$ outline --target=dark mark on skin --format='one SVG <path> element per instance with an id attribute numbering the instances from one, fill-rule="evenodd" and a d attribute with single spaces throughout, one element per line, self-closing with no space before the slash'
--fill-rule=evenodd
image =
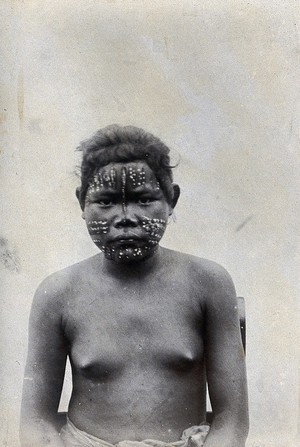
<path id="1" fill-rule="evenodd" d="M 235 232 L 239 232 L 248 222 L 252 220 L 253 216 L 254 215 L 249 215 L 243 222 L 236 227 Z"/>
<path id="2" fill-rule="evenodd" d="M 7 239 L 0 237 L 0 264 L 1 264 L 8 270 L 12 272 L 19 273 L 21 268 L 20 263 L 20 261 L 17 252 L 15 248 L 9 248 L 9 244 Z"/>

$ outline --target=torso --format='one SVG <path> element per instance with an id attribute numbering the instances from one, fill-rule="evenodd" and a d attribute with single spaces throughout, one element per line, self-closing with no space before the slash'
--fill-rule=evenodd
<path id="1" fill-rule="evenodd" d="M 77 427 L 108 442 L 115 443 L 123 439 L 139 440 L 153 438 L 168 441 L 178 440 L 183 430 L 192 425 L 197 425 L 205 419 L 205 375 L 203 345 L 203 299 L 205 287 L 201 287 L 201 278 L 196 279 L 192 261 L 186 256 L 162 248 L 163 268 L 154 269 L 139 281 L 135 278 L 116 278 L 103 272 L 100 255 L 81 265 L 64 301 L 63 312 L 63 327 L 69 344 L 73 378 L 73 391 L 69 408 L 69 417 Z"/>

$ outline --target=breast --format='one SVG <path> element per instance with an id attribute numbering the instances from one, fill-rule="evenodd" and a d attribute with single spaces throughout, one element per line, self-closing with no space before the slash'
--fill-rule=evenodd
<path id="1" fill-rule="evenodd" d="M 201 349 L 193 352 L 191 350 L 181 351 L 180 350 L 166 351 L 157 356 L 156 361 L 159 362 L 161 368 L 163 368 L 175 373 L 182 374 L 188 373 L 203 364 L 203 353 Z"/>
<path id="2" fill-rule="evenodd" d="M 115 356 L 113 352 L 109 353 L 104 352 L 100 353 L 90 352 L 86 349 L 84 355 L 80 349 L 76 349 L 73 349 L 71 355 L 71 363 L 75 373 L 88 379 L 95 381 L 103 382 L 116 379 L 122 372 L 125 366 L 124 361 L 120 356 Z"/>
<path id="3" fill-rule="evenodd" d="M 94 361 L 92 360 L 82 364 L 79 368 L 77 366 L 77 371 L 83 376 L 88 379 L 95 381 L 103 382 L 107 381 L 116 380 L 117 377 L 121 375 L 123 367 L 120 363 L 114 362 L 104 361 L 106 360 L 98 361 Z"/>
<path id="4" fill-rule="evenodd" d="M 72 365 L 78 375 L 96 381 L 106 381 L 119 380 L 128 376 L 133 377 L 139 371 L 147 372 L 152 376 L 160 375 L 163 371 L 178 374 L 186 374 L 203 364 L 203 344 L 201 335 L 195 325 L 191 323 L 191 318 L 186 318 L 183 311 L 176 318 L 172 315 L 162 316 L 155 310 L 147 313 L 147 318 L 138 314 L 138 310 L 133 311 L 118 321 L 118 325 L 105 326 L 105 321 L 101 322 L 101 328 L 90 325 L 85 327 L 73 340 L 71 353 Z"/>
<path id="5" fill-rule="evenodd" d="M 154 349 L 150 346 L 141 352 L 137 352 L 124 356 L 120 351 L 118 355 L 99 353 L 97 355 L 86 352 L 86 355 L 79 355 L 74 352 L 71 358 L 72 366 L 79 375 L 95 382 L 106 382 L 120 379 L 123 375 L 127 376 L 131 369 L 136 374 L 137 368 L 141 368 L 144 372 L 148 371 L 152 374 L 159 374 L 163 369 L 167 372 L 182 375 L 187 374 L 203 366 L 203 351 L 199 345 L 197 350 L 185 349 Z"/>

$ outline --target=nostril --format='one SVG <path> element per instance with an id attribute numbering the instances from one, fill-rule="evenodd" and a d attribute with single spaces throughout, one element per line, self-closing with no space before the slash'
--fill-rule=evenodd
<path id="1" fill-rule="evenodd" d="M 127 218 L 123 218 L 119 220 L 115 223 L 115 225 L 117 228 L 128 227 L 133 227 L 137 226 L 137 223 L 135 219 Z"/>

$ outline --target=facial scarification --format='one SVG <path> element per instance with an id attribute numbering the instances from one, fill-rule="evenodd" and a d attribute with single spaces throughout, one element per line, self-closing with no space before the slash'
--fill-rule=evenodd
<path id="1" fill-rule="evenodd" d="M 126 213 L 126 188 L 127 172 L 126 167 L 124 167 L 122 168 L 121 177 L 121 184 L 122 202 L 123 212 Z"/>
<path id="2" fill-rule="evenodd" d="M 145 185 L 146 181 L 146 175 L 144 167 L 138 168 L 130 166 L 128 169 L 128 180 L 130 184 L 133 189 L 137 187 Z M 160 185 L 158 181 L 153 179 L 151 181 L 152 186 L 156 189 L 160 189 Z"/>
<path id="3" fill-rule="evenodd" d="M 116 171 L 113 167 L 109 170 L 100 171 L 94 175 L 92 180 L 89 185 L 89 188 L 90 192 L 95 192 L 100 191 L 100 188 L 107 187 L 111 187 L 109 188 L 115 189 L 116 185 Z"/>
<path id="4" fill-rule="evenodd" d="M 91 220 L 87 222 L 88 227 L 89 225 L 89 230 L 91 234 L 95 233 L 96 234 L 106 234 L 108 231 L 108 221 L 106 220 Z"/>
<path id="5" fill-rule="evenodd" d="M 108 170 L 104 169 L 100 169 L 93 177 L 89 184 L 89 191 L 92 192 L 100 191 L 100 188 L 107 187 L 114 189 L 116 188 L 117 176 L 116 169 L 112 167 Z M 138 168 L 140 167 L 129 166 L 128 169 L 124 166 L 122 169 L 122 173 L 121 182 L 125 192 L 126 185 L 128 185 L 133 189 L 145 185 L 146 181 L 146 175 L 144 167 Z M 160 188 L 160 184 L 156 179 L 152 178 L 150 182 L 153 187 L 157 190 L 161 189 Z"/>
<path id="6" fill-rule="evenodd" d="M 108 259 L 114 259 L 117 257 L 118 260 L 129 260 L 132 256 L 137 260 L 140 258 L 144 258 L 150 251 L 154 252 L 158 247 L 159 242 L 163 235 L 167 224 L 166 220 L 153 218 L 153 219 L 143 216 L 141 220 L 141 225 L 143 229 L 148 236 L 146 245 L 139 247 L 129 247 L 125 245 L 117 248 L 103 245 L 98 245 L 101 241 L 100 237 L 99 239 L 94 237 L 93 240 L 99 247 Z M 106 234 L 107 232 L 107 227 L 99 227 L 100 230 L 99 233 Z"/>
<path id="7" fill-rule="evenodd" d="M 99 207 L 95 207 L 87 222 L 88 229 L 93 241 L 104 254 L 107 259 L 114 260 L 118 262 L 133 262 L 151 256 L 156 250 L 166 228 L 167 223 L 165 219 L 165 198 L 161 195 L 157 196 L 160 186 L 155 175 L 148 165 L 140 162 L 101 168 L 94 174 L 89 185 L 87 196 L 87 206 L 94 203 L 102 203 Z M 119 221 L 122 216 L 117 214 L 122 212 L 124 222 L 130 222 L 130 215 L 129 206 L 134 208 L 134 225 L 129 224 L 117 230 L 114 224 L 116 217 Z M 89 199 L 96 193 L 104 193 L 104 204 L 101 199 Z M 116 243 L 114 238 L 118 231 L 118 238 L 124 231 L 124 241 L 121 237 Z M 146 196 L 141 195 L 144 187 L 146 188 Z M 113 194 L 111 204 L 109 198 L 109 194 Z M 147 199 L 153 195 L 154 199 Z M 122 207 L 117 207 L 118 202 Z"/>
<path id="8" fill-rule="evenodd" d="M 142 225 L 143 229 L 149 234 L 151 242 L 154 245 L 159 242 L 165 230 L 167 222 L 163 219 L 157 219 L 153 218 L 153 219 L 143 216 Z"/>
<path id="9" fill-rule="evenodd" d="M 144 167 L 135 169 L 134 167 L 130 166 L 128 169 L 128 176 L 132 187 L 134 188 L 138 186 L 144 185 L 146 183 L 146 179 Z"/>

